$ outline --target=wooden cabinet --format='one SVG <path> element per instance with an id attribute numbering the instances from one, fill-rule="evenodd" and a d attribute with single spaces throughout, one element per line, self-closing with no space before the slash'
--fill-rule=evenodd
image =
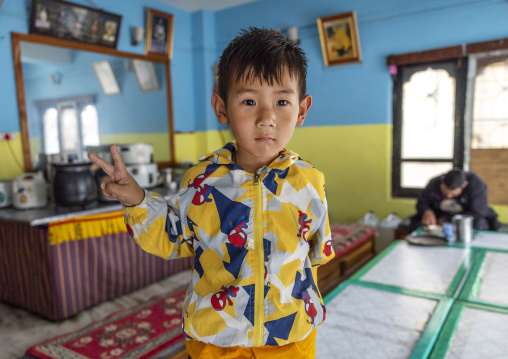
<path id="1" fill-rule="evenodd" d="M 342 282 L 347 279 L 371 259 L 375 256 L 375 248 L 374 244 L 375 234 L 375 229 L 369 233 L 365 237 L 351 243 L 346 247 L 337 252 L 336 249 L 336 257 L 332 260 L 318 268 L 318 286 L 322 295 L 325 296 L 335 288 Z"/>

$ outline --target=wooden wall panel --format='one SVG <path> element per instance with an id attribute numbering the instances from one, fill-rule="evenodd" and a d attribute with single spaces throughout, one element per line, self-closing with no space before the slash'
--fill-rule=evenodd
<path id="1" fill-rule="evenodd" d="M 508 149 L 471 149 L 471 171 L 476 173 L 484 179 L 488 186 L 488 200 L 490 204 L 504 205 L 508 205 Z"/>

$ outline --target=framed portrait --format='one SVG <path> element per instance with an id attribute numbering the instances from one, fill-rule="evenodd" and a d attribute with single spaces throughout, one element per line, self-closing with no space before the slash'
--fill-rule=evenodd
<path id="1" fill-rule="evenodd" d="M 109 61 L 105 60 L 105 61 L 94 62 L 93 65 L 94 70 L 97 76 L 103 90 L 106 95 L 116 94 L 120 93 L 120 89 L 117 82 L 113 71 L 109 62 Z"/>
<path id="2" fill-rule="evenodd" d="M 32 4 L 32 10 L 30 24 L 30 33 L 79 42 L 116 49 L 117 46 L 122 16 L 87 7 L 59 0 L 34 0 Z"/>
<path id="3" fill-rule="evenodd" d="M 148 8 L 147 12 L 146 31 L 146 38 L 145 45 L 146 43 L 145 53 L 151 55 L 159 55 L 172 58 L 173 41 L 174 15 L 162 12 L 154 9 Z"/>
<path id="4" fill-rule="evenodd" d="M 361 51 L 355 11 L 346 13 L 318 18 L 317 21 L 325 67 L 326 66 L 349 63 L 361 62 Z"/>
<path id="5" fill-rule="evenodd" d="M 156 74 L 154 68 L 153 63 L 149 61 L 137 60 L 132 60 L 135 73 L 141 90 L 145 92 L 159 90 L 159 85 Z"/>

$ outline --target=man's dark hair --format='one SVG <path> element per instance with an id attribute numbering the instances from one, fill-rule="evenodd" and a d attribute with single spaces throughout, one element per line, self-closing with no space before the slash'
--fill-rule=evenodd
<path id="1" fill-rule="evenodd" d="M 282 84 L 283 71 L 287 69 L 291 78 L 296 77 L 299 85 L 299 100 L 303 99 L 306 93 L 307 59 L 303 50 L 290 40 L 285 38 L 281 33 L 275 30 L 252 27 L 246 29 L 242 29 L 239 34 L 223 51 L 218 64 L 218 94 L 227 103 L 227 94 L 231 84 L 240 80 L 242 76 L 251 81 L 255 79 L 265 81 L 271 85 L 275 83 Z"/>
<path id="2" fill-rule="evenodd" d="M 443 183 L 449 188 L 447 189 L 454 189 L 462 187 L 462 186 L 466 181 L 466 176 L 465 172 L 461 169 L 455 168 L 444 175 L 443 179 Z"/>

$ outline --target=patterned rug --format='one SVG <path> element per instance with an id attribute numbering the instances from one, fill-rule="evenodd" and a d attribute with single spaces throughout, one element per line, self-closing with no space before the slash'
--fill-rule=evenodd
<path id="1" fill-rule="evenodd" d="M 184 335 L 181 328 L 181 314 L 184 303 L 185 290 L 180 288 L 176 293 L 168 296 L 158 296 L 139 306 L 112 314 L 102 320 L 93 323 L 80 330 L 57 337 L 33 346 L 27 350 L 27 354 L 40 359 L 84 359 L 88 358 L 113 359 L 145 359 L 157 357 L 161 354 L 168 357 L 181 351 L 185 345 Z"/>

